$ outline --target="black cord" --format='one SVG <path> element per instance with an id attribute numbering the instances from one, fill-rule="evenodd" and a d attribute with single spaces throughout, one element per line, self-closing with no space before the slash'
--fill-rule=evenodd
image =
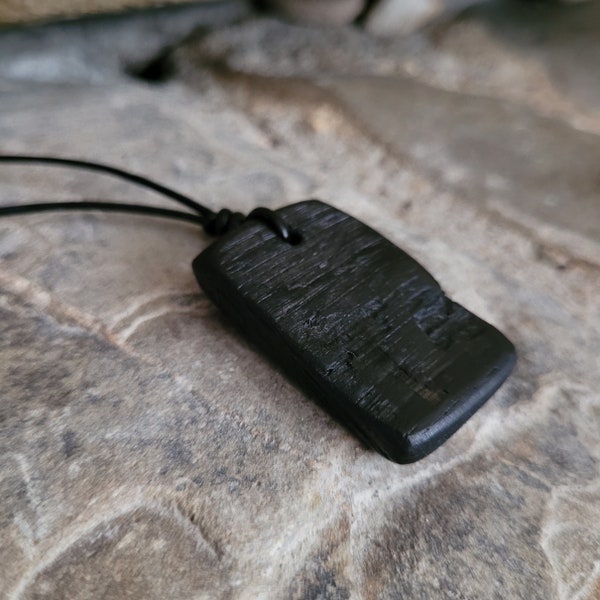
<path id="1" fill-rule="evenodd" d="M 143 205 L 97 201 L 80 201 L 74 202 L 66 201 L 60 202 L 41 203 L 7 206 L 0 206 L 0 217 L 43 212 L 58 211 L 70 211 L 74 210 L 89 211 L 97 210 L 107 212 L 118 212 L 160 217 L 188 222 L 199 225 L 204 225 L 204 219 L 200 216 L 189 213 L 162 208 Z"/>
<path id="2" fill-rule="evenodd" d="M 27 164 L 41 164 L 45 165 L 74 167 L 87 170 L 105 173 L 147 188 L 172 199 L 181 204 L 186 206 L 199 214 L 207 220 L 214 218 L 215 214 L 212 210 L 200 204 L 188 197 L 174 190 L 153 181 L 145 177 L 128 172 L 115 167 L 99 163 L 74 159 L 44 156 L 14 155 L 0 155 L 0 162 L 5 162 Z"/>
<path id="3" fill-rule="evenodd" d="M 181 220 L 201 225 L 209 235 L 221 235 L 244 222 L 247 218 L 260 220 L 267 224 L 283 240 L 293 244 L 299 243 L 301 238 L 299 233 L 289 228 L 275 212 L 266 208 L 259 208 L 252 211 L 248 217 L 228 209 L 222 209 L 217 213 L 186 196 L 174 190 L 140 175 L 133 174 L 118 168 L 95 162 L 59 157 L 20 155 L 0 155 L 0 162 L 72 167 L 105 173 L 157 192 L 195 211 L 195 214 L 141 205 L 93 201 L 71 202 L 58 202 L 8 206 L 0 206 L 0 217 L 39 212 L 75 210 L 95 210 L 141 214 Z"/>
<path id="4" fill-rule="evenodd" d="M 95 162 L 67 158 L 44 156 L 16 155 L 0 155 L 0 162 L 22 164 L 36 164 L 79 168 L 111 175 L 157 192 L 195 211 L 196 215 L 189 214 L 181 211 L 173 211 L 141 205 L 114 203 L 90 202 L 62 202 L 0 207 L 0 217 L 22 214 L 58 210 L 96 210 L 142 214 L 157 216 L 187 221 L 201 225 L 209 235 L 221 235 L 244 221 L 245 217 L 241 213 L 233 212 L 228 209 L 222 209 L 217 213 L 186 196 L 174 190 L 140 175 L 133 174 L 118 168 Z"/>

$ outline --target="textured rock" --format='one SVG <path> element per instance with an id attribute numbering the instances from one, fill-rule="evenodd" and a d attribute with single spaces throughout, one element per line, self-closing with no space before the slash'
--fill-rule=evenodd
<path id="1" fill-rule="evenodd" d="M 342 88 L 334 72 L 394 72 L 415 58 L 432 59 L 436 51 L 420 38 L 398 44 L 371 41 L 358 31 L 331 37 L 305 29 L 263 21 L 226 30 L 177 54 L 181 80 L 153 88 L 101 68 L 95 86 L 62 68 L 56 83 L 11 78 L 8 62 L 0 83 L 0 152 L 51 152 L 97 159 L 146 173 L 216 208 L 226 205 L 246 212 L 258 204 L 274 206 L 317 195 L 369 223 L 420 260 L 458 301 L 499 327 L 516 343 L 520 361 L 508 384 L 446 444 L 422 462 L 400 467 L 363 448 L 242 340 L 198 290 L 189 263 L 210 241 L 195 228 L 127 215 L 40 215 L 0 221 L 0 596 L 31 598 L 143 597 L 306 598 L 596 598 L 598 594 L 600 371 L 599 255 L 582 256 L 580 249 L 596 242 L 582 227 L 533 213 L 529 225 L 496 213 L 462 192 L 482 185 L 475 155 L 449 156 L 456 131 L 444 120 L 435 121 L 450 141 L 439 146 L 440 163 L 464 168 L 460 186 L 446 179 L 403 137 L 402 148 L 382 144 L 373 115 L 376 107 L 390 112 L 390 131 L 399 115 L 385 97 L 380 105 L 347 82 L 340 110 Z M 93 175 L 3 165 L 0 169 L 0 202 L 87 197 L 168 203 L 125 184 Z M 550 115 L 532 102 L 496 95 L 478 102 L 472 133 L 506 110 L 526 126 L 539 154 L 558 126 L 574 154 L 594 154 L 597 135 L 572 126 L 580 115 L 593 115 L 594 105 L 564 104 L 562 116 Z M 460 115 L 459 92 L 424 78 L 403 86 L 451 116 Z M 525 169 L 507 158 L 507 177 L 515 169 L 514 192 L 496 200 L 506 204 L 521 192 L 534 205 L 535 192 Z M 280 47 L 303 48 L 308 35 L 314 43 L 308 53 L 258 52 L 261 27 Z M 569 243 L 532 236 L 553 224 L 572 233 Z M 230 59 L 228 76 L 216 78 L 202 66 Z M 307 79 L 280 79 L 287 73 L 317 73 L 317 87 Z M 354 97 L 362 119 L 357 124 L 347 107 Z M 562 173 L 569 178 L 578 164 L 567 162 Z M 430 123 L 415 131 L 413 135 L 432 135 Z M 469 62 L 446 50 L 469 73 Z M 90 52 L 90 70 L 103 58 Z M 62 56 L 48 45 L 47 57 Z"/>
<path id="2" fill-rule="evenodd" d="M 4 30 L 0 36 L 0 81 L 11 80 L 36 81 L 54 83 L 67 82 L 105 83 L 110 80 L 121 80 L 125 73 L 136 71 L 145 65 L 149 58 L 190 35 L 195 29 L 214 27 L 245 18 L 249 15 L 249 7 L 241 0 L 222 0 L 216 3 L 204 3 L 173 7 L 169 9 L 142 11 L 119 17 L 99 17 L 87 22 L 61 22 Z"/>
<path id="3" fill-rule="evenodd" d="M 200 53 L 237 71 L 267 77 L 300 77 L 323 89 L 318 102 L 344 109 L 351 119 L 401 160 L 409 159 L 447 188 L 526 229 L 561 262 L 569 255 L 598 264 L 600 231 L 600 211 L 597 166 L 600 156 L 600 82 L 589 76 L 599 55 L 596 34 L 600 19 L 599 4 L 591 4 L 576 11 L 566 8 L 506 9 L 506 15 L 498 5 L 475 10 L 465 19 L 444 29 L 443 34 L 410 37 L 402 42 L 375 40 L 355 31 L 318 31 L 297 27 L 285 29 L 272 22 L 251 23 L 215 33 L 190 48 L 183 60 Z M 488 26 L 507 39 L 501 44 L 484 31 Z M 298 85 L 286 96 L 290 101 L 306 86 Z M 527 93 L 511 83 L 524 80 Z M 271 52 L 261 51 L 268 38 Z M 330 38 L 335 39 L 335 50 L 330 49 Z M 301 38 L 307 40 L 299 53 Z M 536 25 L 527 25 L 535 15 Z M 272 80 L 262 80 L 262 89 Z"/>
<path id="4" fill-rule="evenodd" d="M 480 4 L 490 4 L 490 0 L 379 0 L 374 2 L 363 18 L 367 30 L 376 35 L 388 36 L 411 33 L 421 28 L 450 21 L 455 15 L 468 8 Z M 559 2 L 568 3 L 580 2 L 585 0 L 559 0 Z M 511 10 L 505 6 L 509 3 L 504 2 L 503 11 Z M 520 3 L 514 3 L 518 9 Z M 527 5 L 527 2 L 521 3 Z"/>
<path id="5" fill-rule="evenodd" d="M 278 9 L 293 18 L 304 21 L 319 24 L 341 24 L 350 23 L 359 15 L 365 4 L 364 0 L 272 0 L 268 4 L 273 7 Z"/>
<path id="6" fill-rule="evenodd" d="M 409 32 L 419 28 L 432 19 L 443 13 L 444 7 L 442 0 L 383 0 L 375 4 L 369 15 L 366 23 L 368 31 L 380 35 L 386 35 Z"/>
<path id="7" fill-rule="evenodd" d="M 407 156 L 421 164 L 449 189 L 526 227 L 541 241 L 557 246 L 568 246 L 575 256 L 596 262 L 600 253 L 600 212 L 598 174 L 600 147 L 598 135 L 575 130 L 561 122 L 546 118 L 507 102 L 444 91 L 403 78 L 358 78 L 325 83 L 345 104 L 352 114 L 366 125 L 370 131 L 401 156 Z M 401 119 L 390 120 L 389 115 L 397 111 Z"/>
<path id="8" fill-rule="evenodd" d="M 431 85 L 453 91 L 507 100 L 533 108 L 536 113 L 566 121 L 577 130 L 600 133 L 600 86 L 598 79 L 589 76 L 600 59 L 600 49 L 597 43 L 598 24 L 600 20 L 600 6 L 596 1 L 575 7 L 526 3 L 507 3 L 495 0 L 472 9 L 463 18 L 431 36 L 403 65 L 405 73 Z"/>
<path id="9" fill-rule="evenodd" d="M 68 17 L 70 18 L 85 15 L 104 13 L 112 13 L 134 9 L 165 6 L 170 4 L 185 3 L 185 0 L 74 0 L 45 0 L 41 2 L 30 2 L 19 0 L 1 0 L 0 5 L 0 24 L 10 24 Z M 196 0 L 197 3 L 204 0 Z"/>

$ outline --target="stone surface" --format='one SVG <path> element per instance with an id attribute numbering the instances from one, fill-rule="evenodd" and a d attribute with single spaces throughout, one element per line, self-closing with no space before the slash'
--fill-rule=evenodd
<path id="1" fill-rule="evenodd" d="M 147 11 L 140 11 L 124 17 L 97 17 L 93 20 L 46 24 L 17 29 L 5 29 L 0 36 L 0 82 L 17 80 L 55 83 L 66 82 L 106 83 L 115 80 L 121 80 L 126 72 L 137 70 L 164 48 L 179 43 L 198 28 L 214 27 L 246 18 L 250 13 L 247 4 L 241 0 L 222 0 L 216 3 L 205 3 Z"/>
<path id="2" fill-rule="evenodd" d="M 400 33 L 406 33 L 423 26 L 432 19 L 442 14 L 445 6 L 441 0 L 406 0 L 402 1 L 394 0 L 382 0 L 375 4 L 366 21 L 367 30 L 379 35 L 388 35 Z"/>
<path id="3" fill-rule="evenodd" d="M 171 4 L 184 3 L 188 0 L 46 0 L 42 2 L 15 0 L 0 0 L 0 24 L 11 24 L 61 18 L 71 18 L 86 15 L 92 15 L 104 13 L 113 13 L 135 9 L 164 6 Z M 202 2 L 207 0 L 195 0 L 195 2 Z"/>
<path id="4" fill-rule="evenodd" d="M 316 24 L 343 24 L 350 23 L 357 17 L 364 7 L 364 0 L 272 0 L 267 3 L 270 7 L 275 8 L 292 18 Z"/>
<path id="5" fill-rule="evenodd" d="M 582 224 L 567 208 L 537 213 L 535 187 L 518 154 L 503 155 L 514 129 L 499 136 L 497 154 L 513 187 L 493 196 L 479 170 L 494 167 L 493 152 L 479 156 L 493 119 L 518 120 L 529 134 L 537 159 L 556 166 L 563 155 L 564 197 L 578 202 L 571 178 L 578 165 L 543 140 L 560 138 L 579 157 L 586 177 L 599 142 L 592 82 L 544 82 L 555 96 L 531 97 L 518 88 L 527 72 L 546 73 L 546 65 L 568 65 L 569 49 L 547 39 L 532 59 L 526 43 L 488 33 L 488 14 L 476 13 L 432 38 L 377 41 L 356 30 L 314 30 L 262 20 L 225 28 L 176 52 L 177 76 L 167 84 L 151 86 L 123 75 L 117 61 L 104 69 L 101 52 L 88 54 L 88 67 L 99 75 L 91 82 L 76 68 L 71 79 L 60 48 L 49 43 L 39 52 L 61 65 L 55 82 L 15 75 L 4 55 L 0 81 L 0 152 L 44 152 L 102 160 L 151 175 L 217 209 L 225 205 L 244 211 L 258 205 L 277 206 L 307 197 L 321 197 L 379 230 L 426 265 L 451 296 L 504 331 L 516 344 L 520 362 L 506 386 L 438 451 L 416 465 L 398 466 L 363 448 L 240 338 L 198 290 L 189 263 L 210 241 L 192 227 L 136 217 L 109 215 L 40 215 L 0 221 L 0 596 L 11 598 L 165 597 L 192 598 L 469 598 L 596 599 L 599 593 L 600 419 L 600 269 L 592 215 Z M 90 174 L 1 165 L 0 203 L 80 197 L 169 203 L 128 185 Z M 382 136 L 379 113 L 388 113 L 390 131 L 398 131 L 398 111 L 384 85 L 422 126 L 392 144 Z M 458 132 L 465 130 L 460 99 L 477 114 L 470 136 L 480 151 L 455 155 Z M 472 58 L 482 48 L 499 61 L 491 74 Z M 583 33 L 575 74 L 595 50 Z M 382 77 L 377 97 L 365 95 L 375 73 Z M 65 28 L 64 43 L 76 48 L 79 33 Z M 407 101 L 417 94 L 427 106 L 421 114 Z M 462 169 L 462 177 L 448 178 L 442 164 Z M 434 124 L 445 134 L 432 155 Z M 545 233 L 552 228 L 570 235 L 558 240 Z"/>
<path id="6" fill-rule="evenodd" d="M 373 1 L 359 0 L 265 0 L 262 4 L 296 20 L 320 25 L 327 24 L 350 24 L 356 19 L 373 34 L 385 36 L 407 34 L 426 26 L 439 19 L 447 20 L 460 11 L 484 0 L 377 0 Z"/>
<path id="7" fill-rule="evenodd" d="M 530 229 L 533 235 L 548 243 L 566 246 L 578 257 L 595 262 L 600 255 L 600 185 L 598 181 L 598 165 L 600 161 L 600 147 L 597 134 L 577 131 L 561 122 L 543 117 L 520 106 L 503 101 L 439 90 L 407 78 L 374 78 L 366 77 L 325 83 L 357 118 L 361 119 L 378 138 L 401 156 L 406 156 L 420 163 L 449 189 Z M 392 113 L 401 114 L 401 119 L 389 120 Z"/>
<path id="8" fill-rule="evenodd" d="M 583 7 L 512 8 L 492 3 L 484 8 L 473 9 L 465 18 L 438 31 L 401 40 L 377 40 L 354 30 L 315 31 L 300 27 L 284 29 L 273 22 L 243 24 L 200 40 L 181 60 L 193 60 L 197 53 L 236 71 L 268 78 L 305 80 L 322 91 L 318 102 L 343 110 L 352 121 L 403 161 L 410 159 L 444 187 L 527 230 L 539 243 L 565 250 L 577 258 L 597 264 L 600 253 L 600 186 L 597 175 L 600 149 L 600 80 L 588 77 L 598 59 L 597 29 L 600 22 L 600 5 L 592 3 Z M 287 96 L 290 101 L 302 86 L 299 82 Z M 269 51 L 261 50 L 269 39 Z M 328 46 L 333 38 L 336 50 Z"/>

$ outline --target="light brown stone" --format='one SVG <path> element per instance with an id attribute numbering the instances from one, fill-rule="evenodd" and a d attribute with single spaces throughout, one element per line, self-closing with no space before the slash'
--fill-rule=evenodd
<path id="1" fill-rule="evenodd" d="M 61 18 L 71 18 L 86 15 L 105 13 L 113 13 L 135 9 L 157 7 L 172 4 L 185 4 L 187 0 L 45 0 L 41 1 L 35 0 L 0 0 L 0 24 L 6 24 L 37 21 Z M 194 0 L 199 3 L 204 0 Z"/>
<path id="2" fill-rule="evenodd" d="M 405 34 L 421 27 L 444 12 L 444 0 L 382 0 L 376 4 L 370 13 L 366 25 L 368 30 L 377 35 L 386 35 Z"/>
<path id="3" fill-rule="evenodd" d="M 343 24 L 350 23 L 356 18 L 363 8 L 365 3 L 364 0 L 271 0 L 269 4 L 273 7 L 278 9 L 292 18 L 316 24 Z"/>
<path id="4" fill-rule="evenodd" d="M 516 345 L 520 360 L 512 378 L 460 431 L 432 455 L 414 465 L 398 466 L 362 446 L 243 341 L 197 288 L 189 263 L 211 241 L 193 227 L 131 216 L 50 214 L 0 220 L 0 596 L 11 598 L 168 597 L 189 598 L 510 598 L 595 600 L 598 591 L 600 374 L 599 272 L 597 259 L 582 260 L 574 245 L 535 240 L 531 234 L 554 222 L 553 214 L 535 215 L 526 228 L 464 195 L 468 180 L 480 187 L 479 154 L 453 153 L 452 141 L 461 129 L 460 91 L 442 90 L 425 81 L 391 83 L 400 104 L 422 92 L 427 101 L 421 130 L 411 123 L 414 144 L 405 133 L 394 148 L 375 134 L 375 112 L 387 112 L 392 131 L 403 117 L 387 97 L 363 99 L 364 76 L 415 56 L 406 46 L 383 46 L 352 30 L 342 35 L 262 21 L 227 28 L 181 50 L 175 58 L 180 71 L 172 82 L 156 87 L 127 78 L 118 67 L 98 69 L 102 55 L 87 53 L 93 82 L 63 66 L 54 82 L 28 80 L 0 60 L 0 151 L 52 153 L 101 160 L 147 174 L 217 209 L 225 205 L 242 211 L 318 196 L 366 221 L 420 260 L 456 299 L 506 332 Z M 81 197 L 171 204 L 166 200 L 98 175 L 1 165 L 0 203 Z M 595 133 L 577 131 L 569 119 L 550 118 L 528 103 L 473 98 L 469 93 L 464 103 L 477 103 L 473 134 L 505 109 L 524 125 L 542 156 L 549 156 L 539 141 L 560 127 L 573 152 L 595 153 Z M 464 173 L 463 189 L 432 170 L 430 152 L 418 153 L 418 141 L 431 134 L 434 107 L 448 119 L 435 122 L 448 138 L 437 157 Z M 66 40 L 52 30 L 39 54 L 62 62 Z M 526 171 L 515 170 L 514 192 L 534 197 Z M 596 243 L 574 221 L 562 222 L 579 242 Z M 354 66 L 356 89 L 339 84 Z M 12 60 L 34 59 L 29 48 L 12 53 Z M 226 77 L 205 67 L 226 60 Z M 294 51 L 308 39 L 312 53 L 308 58 Z M 567 163 L 563 176 L 570 177 L 577 164 Z M 347 107 L 354 97 L 360 120 Z M 259 44 L 267 36 L 279 51 Z"/>

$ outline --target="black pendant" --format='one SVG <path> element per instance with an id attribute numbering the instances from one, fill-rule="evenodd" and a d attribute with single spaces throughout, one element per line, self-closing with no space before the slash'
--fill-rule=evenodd
<path id="1" fill-rule="evenodd" d="M 412 462 L 430 453 L 452 435 L 499 387 L 512 370 L 516 358 L 514 346 L 498 330 L 447 298 L 433 277 L 411 257 L 369 227 L 346 214 L 320 201 L 307 201 L 281 208 L 275 214 L 300 235 L 285 242 L 261 221 L 248 221 L 210 245 L 193 263 L 194 272 L 202 288 L 246 336 L 313 397 L 360 438 L 388 458 L 401 463 Z"/>

